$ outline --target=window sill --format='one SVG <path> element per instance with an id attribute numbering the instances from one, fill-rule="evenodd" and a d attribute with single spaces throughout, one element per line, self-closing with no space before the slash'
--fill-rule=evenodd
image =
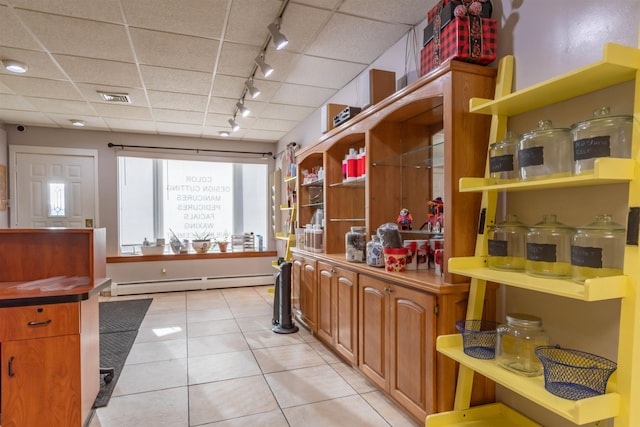
<path id="1" fill-rule="evenodd" d="M 111 256 L 107 257 L 107 263 L 147 262 L 154 261 L 177 261 L 207 259 L 241 258 L 257 258 L 266 257 L 273 258 L 277 256 L 277 251 L 245 251 L 243 252 L 213 252 L 202 254 L 195 253 L 179 254 L 173 254 L 145 255 L 139 254 L 129 255 Z"/>

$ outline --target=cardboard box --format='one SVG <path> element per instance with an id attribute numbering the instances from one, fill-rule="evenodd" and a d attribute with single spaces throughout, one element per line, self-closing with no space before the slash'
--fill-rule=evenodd
<path id="1" fill-rule="evenodd" d="M 455 18 L 439 32 L 435 31 L 433 36 L 421 52 L 421 77 L 449 59 L 455 59 L 485 65 L 496 59 L 497 45 L 496 39 L 497 33 L 497 22 L 492 19 L 480 18 L 472 16 Z"/>

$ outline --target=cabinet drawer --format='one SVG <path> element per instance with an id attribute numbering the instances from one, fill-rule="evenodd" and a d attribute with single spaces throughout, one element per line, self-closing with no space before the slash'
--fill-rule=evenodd
<path id="1" fill-rule="evenodd" d="M 6 341 L 75 334 L 79 333 L 79 303 L 63 303 L 61 304 L 51 304 L 4 308 L 0 309 L 0 342 Z"/>

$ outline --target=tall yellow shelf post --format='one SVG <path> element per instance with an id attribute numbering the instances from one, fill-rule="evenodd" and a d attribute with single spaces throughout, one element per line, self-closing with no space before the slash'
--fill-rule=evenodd
<path id="1" fill-rule="evenodd" d="M 473 374 L 477 372 L 550 411 L 578 425 L 592 425 L 602 420 L 613 418 L 615 427 L 640 427 L 640 303 L 638 286 L 640 282 L 640 259 L 638 222 L 640 218 L 640 49 L 609 43 L 604 48 L 602 60 L 522 90 L 509 94 L 510 74 L 513 66 L 511 58 L 501 61 L 495 100 L 471 99 L 470 112 L 493 115 L 490 142 L 495 142 L 498 135 L 503 135 L 507 117 L 516 115 L 629 81 L 635 80 L 634 94 L 632 148 L 630 159 L 596 158 L 594 172 L 578 176 L 532 182 L 492 184 L 485 173 L 485 178 L 461 178 L 459 190 L 482 192 L 486 219 L 483 232 L 478 235 L 474 257 L 449 259 L 449 272 L 470 276 L 471 284 L 467 319 L 477 319 L 482 317 L 484 291 L 487 281 L 531 290 L 537 292 L 590 302 L 613 299 L 620 299 L 617 371 L 609 382 L 607 392 L 602 395 L 575 401 L 560 398 L 545 391 L 543 377 L 525 378 L 498 367 L 493 361 L 474 359 L 463 353 L 461 335 L 438 336 L 437 350 L 460 363 L 460 368 L 453 411 L 430 415 L 426 419 L 426 427 L 460 426 L 487 427 L 530 427 L 539 425 L 500 403 L 469 408 Z M 612 183 L 628 183 L 628 225 L 623 276 L 590 279 L 582 286 L 567 280 L 533 278 L 522 273 L 492 271 L 486 267 L 487 243 L 487 227 L 495 220 L 495 209 L 498 192 L 602 185 Z"/>

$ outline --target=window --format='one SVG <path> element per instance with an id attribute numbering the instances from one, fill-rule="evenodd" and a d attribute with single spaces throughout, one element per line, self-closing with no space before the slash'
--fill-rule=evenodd
<path id="1" fill-rule="evenodd" d="M 268 229 L 268 168 L 266 164 L 254 163 L 231 163 L 208 161 L 174 160 L 123 156 L 118 158 L 118 169 L 120 249 L 122 253 L 131 252 L 146 239 L 151 242 L 163 237 L 168 242 L 174 233 L 179 240 L 199 238 L 206 235 L 213 238 L 251 232 L 264 236 Z"/>

